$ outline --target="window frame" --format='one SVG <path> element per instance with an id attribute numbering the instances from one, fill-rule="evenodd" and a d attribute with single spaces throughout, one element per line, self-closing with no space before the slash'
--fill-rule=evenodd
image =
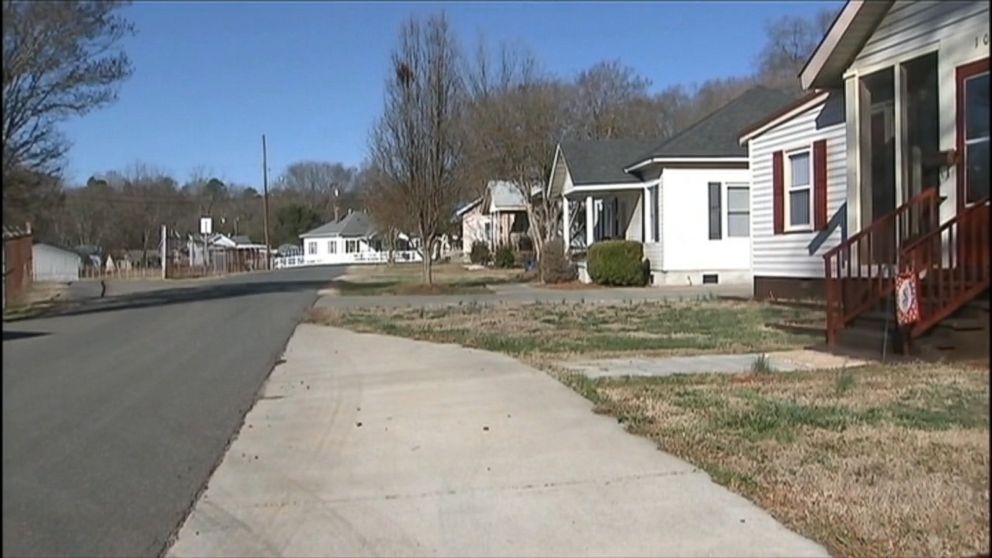
<path id="1" fill-rule="evenodd" d="M 336 239 L 331 239 L 327 241 L 328 253 L 332 255 L 337 254 L 337 243 Z"/>
<path id="2" fill-rule="evenodd" d="M 317 255 L 318 246 L 318 242 L 315 240 L 310 240 L 307 244 L 307 255 Z"/>
<path id="3" fill-rule="evenodd" d="M 813 152 L 812 145 L 810 145 L 783 151 L 783 184 L 784 232 L 804 232 L 813 231 L 814 223 L 814 184 L 815 180 L 814 171 Z M 808 224 L 792 224 L 792 195 L 793 190 L 798 191 L 806 190 L 808 194 Z M 793 188 L 792 179 L 792 157 L 806 153 L 808 164 L 808 174 L 809 180 L 807 184 L 800 188 Z"/>
<path id="4" fill-rule="evenodd" d="M 360 244 L 358 239 L 345 239 L 345 254 L 352 254 L 360 252 Z"/>
<path id="5" fill-rule="evenodd" d="M 726 191 L 725 196 L 727 200 L 725 215 L 726 223 L 726 238 L 750 238 L 750 227 L 751 223 L 750 219 L 751 211 L 750 184 L 747 182 L 728 182 L 723 185 Z M 730 223 L 730 214 L 739 215 L 747 215 L 747 233 L 744 235 L 737 235 L 731 234 Z M 739 190 L 743 190 L 746 192 L 747 204 L 744 210 L 732 210 L 730 206 L 730 189 Z"/>

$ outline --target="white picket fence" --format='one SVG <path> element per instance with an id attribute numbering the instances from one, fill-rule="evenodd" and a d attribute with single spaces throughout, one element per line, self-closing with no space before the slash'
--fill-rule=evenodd
<path id="1" fill-rule="evenodd" d="M 308 262 L 303 255 L 292 256 L 282 256 L 273 258 L 273 268 L 279 269 L 312 265 L 346 264 L 372 264 L 387 263 L 389 259 L 389 252 L 362 252 L 343 254 L 337 254 L 334 261 L 321 260 Z M 395 262 L 415 262 L 422 261 L 420 254 L 414 250 L 396 251 L 393 254 Z"/>

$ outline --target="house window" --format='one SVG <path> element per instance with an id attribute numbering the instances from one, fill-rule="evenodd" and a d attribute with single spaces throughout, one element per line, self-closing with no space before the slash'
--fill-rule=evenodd
<path id="1" fill-rule="evenodd" d="M 345 246 L 345 253 L 357 253 L 359 250 L 359 240 L 352 240 L 350 239 L 345 241 L 346 245 Z"/>
<path id="2" fill-rule="evenodd" d="M 721 223 L 722 219 L 721 196 L 721 190 L 722 184 L 718 182 L 709 182 L 708 187 L 709 240 L 718 240 L 722 238 L 722 232 Z"/>
<path id="3" fill-rule="evenodd" d="M 334 254 L 338 253 L 336 248 L 337 244 L 335 240 L 330 240 L 327 242 L 328 254 Z"/>
<path id="4" fill-rule="evenodd" d="M 811 158 L 809 149 L 788 154 L 788 168 L 786 175 L 788 180 L 786 197 L 787 203 L 788 227 L 793 228 L 808 228 L 811 224 L 810 218 L 811 214 L 812 193 L 811 180 Z"/>
<path id="5" fill-rule="evenodd" d="M 727 189 L 727 230 L 728 237 L 749 237 L 749 187 L 745 184 L 728 184 Z"/>
<path id="6" fill-rule="evenodd" d="M 311 255 L 316 255 L 317 253 L 317 242 L 315 241 L 309 241 L 307 245 L 307 253 Z"/>

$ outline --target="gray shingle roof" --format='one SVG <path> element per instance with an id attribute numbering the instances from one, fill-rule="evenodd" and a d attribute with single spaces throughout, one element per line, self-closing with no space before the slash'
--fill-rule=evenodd
<path id="1" fill-rule="evenodd" d="M 514 183 L 506 181 L 490 181 L 487 185 L 493 208 L 497 210 L 506 210 L 522 208 L 526 208 L 526 201 L 520 190 Z"/>
<path id="2" fill-rule="evenodd" d="M 562 142 L 561 147 L 573 184 L 580 185 L 592 184 L 633 183 L 640 182 L 639 177 L 623 172 L 625 167 L 634 155 L 647 151 L 657 142 L 646 142 L 642 140 L 618 139 L 620 140 L 591 140 Z"/>
<path id="3" fill-rule="evenodd" d="M 299 235 L 301 238 L 319 236 L 338 236 L 359 237 L 370 236 L 375 230 L 375 226 L 370 217 L 364 212 L 357 211 L 350 213 L 338 221 L 333 221 Z"/>
<path id="4" fill-rule="evenodd" d="M 748 90 L 728 103 L 671 138 L 643 152 L 641 156 L 636 158 L 628 157 L 622 166 L 629 167 L 648 159 L 668 157 L 678 158 L 747 157 L 746 147 L 739 144 L 740 131 L 795 100 L 796 95 L 790 92 L 758 86 Z"/>

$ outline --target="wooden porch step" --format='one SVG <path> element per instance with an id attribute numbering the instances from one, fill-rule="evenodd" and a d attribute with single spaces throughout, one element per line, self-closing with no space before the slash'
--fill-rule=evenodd
<path id="1" fill-rule="evenodd" d="M 826 305 L 824 301 L 816 300 L 802 300 L 780 299 L 771 299 L 767 301 L 773 305 L 792 308 L 810 309 L 817 310 L 826 310 Z"/>

